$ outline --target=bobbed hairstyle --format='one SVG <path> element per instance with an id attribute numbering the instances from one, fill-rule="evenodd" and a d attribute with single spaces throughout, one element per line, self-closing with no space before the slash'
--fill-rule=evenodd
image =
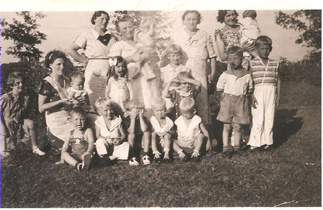
<path id="1" fill-rule="evenodd" d="M 86 112 L 82 107 L 75 107 L 77 108 L 73 108 L 71 112 L 71 116 L 75 115 L 79 115 L 80 116 L 85 117 L 87 113 Z"/>
<path id="2" fill-rule="evenodd" d="M 91 22 L 94 26 L 96 18 L 100 17 L 102 14 L 103 14 L 107 15 L 108 19 L 107 21 L 109 21 L 110 18 L 108 13 L 104 11 L 95 11 L 92 16 L 91 21 Z"/>
<path id="3" fill-rule="evenodd" d="M 100 97 L 95 103 L 95 108 L 98 109 L 99 109 L 106 106 L 110 107 L 114 112 L 115 110 L 115 105 L 112 100 L 106 98 L 102 98 Z"/>
<path id="4" fill-rule="evenodd" d="M 243 52 L 241 48 L 237 46 L 233 46 L 229 48 L 228 48 L 227 52 L 228 56 L 230 54 L 236 54 L 242 57 L 243 56 Z"/>
<path id="5" fill-rule="evenodd" d="M 164 98 L 160 97 L 156 97 L 155 99 L 154 97 L 151 103 L 152 109 L 154 110 L 160 107 L 164 107 L 166 110 L 166 102 Z"/>
<path id="6" fill-rule="evenodd" d="M 21 79 L 23 82 L 25 79 L 24 75 L 20 72 L 13 72 L 9 74 L 7 84 L 9 87 L 15 86 L 14 85 L 16 79 Z"/>
<path id="7" fill-rule="evenodd" d="M 128 101 L 125 107 L 126 110 L 129 111 L 130 111 L 134 108 L 140 109 L 144 109 L 144 105 L 137 99 L 133 99 L 129 101 Z"/>
<path id="8" fill-rule="evenodd" d="M 129 73 L 128 72 L 127 64 L 125 60 L 122 56 L 116 56 L 113 58 L 117 60 L 116 61 L 115 65 L 112 65 L 111 68 L 111 76 L 112 74 L 114 79 L 118 79 L 118 75 L 116 73 L 116 69 L 115 71 L 116 66 L 120 63 L 122 63 L 122 67 L 125 69 L 125 74 Z"/>
<path id="9" fill-rule="evenodd" d="M 267 36 L 263 35 L 264 36 L 260 36 L 256 39 L 255 44 L 256 48 L 257 47 L 261 45 L 269 45 L 272 49 L 272 39 Z"/>
<path id="10" fill-rule="evenodd" d="M 228 11 L 232 11 L 230 10 L 219 10 L 218 12 L 217 21 L 221 23 L 225 22 L 224 21 L 224 18 L 228 12 Z M 236 10 L 233 10 L 237 16 L 238 16 L 238 12 L 237 14 Z"/>
<path id="11" fill-rule="evenodd" d="M 188 10 L 184 12 L 182 16 L 182 20 L 183 22 L 187 14 L 193 13 L 197 14 L 198 18 L 197 20 L 197 24 L 200 24 L 202 19 L 202 15 L 196 10 Z"/>
<path id="12" fill-rule="evenodd" d="M 187 112 L 194 111 L 195 109 L 195 102 L 193 98 L 189 97 L 185 97 L 182 99 L 181 100 L 179 104 L 180 111 L 183 113 L 183 112 Z"/>
<path id="13" fill-rule="evenodd" d="M 48 52 L 45 57 L 45 66 L 48 68 L 50 68 L 50 64 L 53 64 L 55 60 L 60 58 L 64 60 L 66 63 L 67 59 L 66 54 L 64 52 L 57 50 L 53 50 L 49 52 Z"/>
<path id="14" fill-rule="evenodd" d="M 171 53 L 177 53 L 181 55 L 183 54 L 183 50 L 182 49 L 179 45 L 175 44 L 170 44 L 166 47 L 165 52 L 166 56 L 167 56 Z"/>

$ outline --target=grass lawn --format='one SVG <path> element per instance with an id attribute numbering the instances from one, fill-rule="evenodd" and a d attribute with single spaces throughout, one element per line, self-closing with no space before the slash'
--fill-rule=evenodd
<path id="1" fill-rule="evenodd" d="M 67 165 L 56 166 L 55 162 L 59 160 L 59 156 L 49 155 L 42 157 L 34 156 L 29 150 L 25 150 L 18 154 L 13 155 L 7 162 L 1 162 L 1 207 L 7 208 L 64 207 L 251 207 L 317 207 L 321 206 L 321 88 L 314 86 L 292 82 L 285 82 L 282 87 L 282 96 L 281 105 L 276 114 L 274 133 L 274 137 L 276 149 L 268 153 L 250 154 L 245 157 L 234 157 L 228 160 L 221 157 L 219 153 L 208 153 L 199 163 L 191 162 L 183 163 L 176 161 L 171 164 L 162 163 L 136 167 L 121 163 L 109 167 L 95 168 L 86 173 L 80 173 Z M 221 127 L 219 123 L 214 123 L 216 136 L 221 136 Z"/>

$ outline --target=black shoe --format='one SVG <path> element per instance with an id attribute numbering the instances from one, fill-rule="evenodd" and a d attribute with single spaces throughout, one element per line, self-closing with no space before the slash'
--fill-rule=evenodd
<path id="1" fill-rule="evenodd" d="M 263 150 L 265 152 L 270 152 L 274 150 L 274 148 L 271 144 L 270 146 L 264 147 Z"/>
<path id="2" fill-rule="evenodd" d="M 196 163 L 200 162 L 200 158 L 198 157 L 193 157 L 190 159 L 194 162 L 198 162 Z"/>
<path id="3" fill-rule="evenodd" d="M 242 156 L 246 156 L 247 155 L 245 151 L 241 148 L 238 149 L 233 151 L 234 156 L 235 155 Z"/>
<path id="4" fill-rule="evenodd" d="M 222 153 L 222 157 L 225 158 L 229 159 L 233 156 L 232 155 L 230 151 L 225 151 Z"/>
<path id="5" fill-rule="evenodd" d="M 258 154 L 264 151 L 263 150 L 261 147 L 258 147 L 253 149 L 250 148 L 248 151 L 248 153 L 253 154 Z"/>

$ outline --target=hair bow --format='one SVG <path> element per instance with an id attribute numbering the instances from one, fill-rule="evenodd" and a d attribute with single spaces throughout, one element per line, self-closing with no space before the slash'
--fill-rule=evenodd
<path id="1" fill-rule="evenodd" d="M 115 57 L 114 59 L 110 58 L 108 60 L 110 66 L 115 66 L 117 64 L 117 60 Z"/>

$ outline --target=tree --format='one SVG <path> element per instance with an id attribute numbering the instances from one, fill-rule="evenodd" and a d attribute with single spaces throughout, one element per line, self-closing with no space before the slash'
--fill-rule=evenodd
<path id="1" fill-rule="evenodd" d="M 23 18 L 23 21 L 13 18 L 13 23 L 9 23 L 4 19 L 1 20 L 1 36 L 6 40 L 13 40 L 14 45 L 9 47 L 6 51 L 7 54 L 19 58 L 21 62 L 26 62 L 30 64 L 30 66 L 32 62 L 37 62 L 41 58 L 42 52 L 36 46 L 37 44 L 41 44 L 43 40 L 46 40 L 46 35 L 36 29 L 38 28 L 37 20 L 46 17 L 41 12 L 37 12 L 33 15 L 28 11 L 21 12 L 16 12 L 17 16 Z"/>
<path id="2" fill-rule="evenodd" d="M 321 10 L 299 10 L 291 14 L 288 14 L 281 11 L 278 12 L 275 19 L 276 23 L 286 29 L 293 29 L 296 31 L 302 32 L 298 39 L 295 40 L 295 43 L 300 44 L 304 43 L 308 47 L 313 48 L 313 49 L 306 58 L 309 59 L 319 61 L 321 60 Z"/>

